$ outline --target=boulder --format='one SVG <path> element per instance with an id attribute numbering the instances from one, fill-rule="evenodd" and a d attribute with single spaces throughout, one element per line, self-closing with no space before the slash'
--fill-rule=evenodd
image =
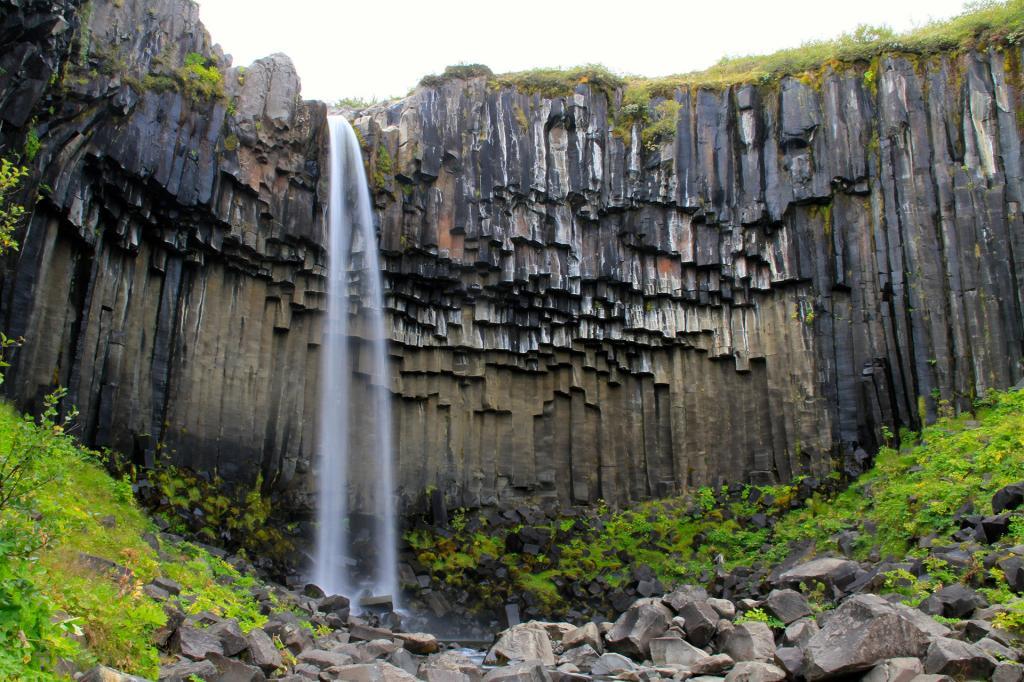
<path id="1" fill-rule="evenodd" d="M 572 665 L 578 670 L 586 672 L 591 670 L 601 654 L 594 649 L 590 644 L 582 644 L 582 645 L 566 650 L 559 658 L 557 662 L 559 666 L 567 665 Z"/>
<path id="2" fill-rule="evenodd" d="M 603 653 L 603 643 L 600 631 L 595 623 L 591 622 L 568 632 L 563 635 L 561 641 L 564 650 L 568 650 L 586 644 L 593 648 L 598 654 Z"/>
<path id="3" fill-rule="evenodd" d="M 282 658 L 280 653 L 267 633 L 260 628 L 253 628 L 246 636 L 248 652 L 248 661 L 268 674 L 284 667 Z"/>
<path id="4" fill-rule="evenodd" d="M 987 606 L 985 599 L 971 588 L 959 583 L 955 583 L 944 587 L 932 594 L 918 606 L 921 611 L 930 615 L 959 619 L 964 619 L 971 615 L 975 609 Z"/>
<path id="5" fill-rule="evenodd" d="M 435 653 L 440 650 L 440 641 L 433 635 L 425 633 L 395 633 L 395 637 L 401 640 L 405 649 L 414 654 L 421 655 L 427 655 Z"/>
<path id="6" fill-rule="evenodd" d="M 207 629 L 208 633 L 216 637 L 221 645 L 224 655 L 229 657 L 236 656 L 248 647 L 248 643 L 237 621 L 233 619 L 228 619 L 212 625 Z"/>
<path id="7" fill-rule="evenodd" d="M 694 676 L 717 674 L 730 669 L 736 662 L 726 654 L 715 654 L 702 659 L 696 660 L 687 667 Z"/>
<path id="8" fill-rule="evenodd" d="M 207 660 L 198 661 L 182 660 L 174 664 L 160 667 L 158 678 L 159 682 L 191 682 L 195 679 L 206 680 L 215 679 L 219 673 L 215 665 Z"/>
<path id="9" fill-rule="evenodd" d="M 997 491 L 992 498 L 992 508 L 994 514 L 999 514 L 1005 511 L 1018 509 L 1024 502 L 1024 482 L 1018 482 L 1004 487 Z"/>
<path id="10" fill-rule="evenodd" d="M 948 633 L 948 629 L 940 625 L 919 611 L 891 603 L 876 595 L 865 594 L 852 597 L 835 610 L 822 629 L 806 644 L 804 673 L 808 680 L 827 679 L 871 668 L 883 660 L 902 657 L 923 657 L 931 640 L 936 636 Z M 931 626 L 922 621 L 930 621 Z"/>
<path id="11" fill-rule="evenodd" d="M 818 583 L 841 591 L 855 579 L 860 568 L 857 563 L 846 559 L 834 558 L 819 558 L 806 563 L 800 564 L 782 573 L 776 580 L 777 585 L 787 587 L 797 587 L 802 583 Z"/>
<path id="12" fill-rule="evenodd" d="M 687 603 L 691 601 L 708 601 L 708 595 L 706 590 L 700 587 L 687 585 L 681 587 L 666 595 L 662 598 L 663 602 L 677 612 Z"/>
<path id="13" fill-rule="evenodd" d="M 813 614 L 806 597 L 792 589 L 775 589 L 768 596 L 763 605 L 768 612 L 787 625 L 799 619 Z"/>
<path id="14" fill-rule="evenodd" d="M 1022 682 L 1024 679 L 1024 666 L 1013 663 L 1002 662 L 997 665 L 991 677 L 992 682 Z"/>
<path id="15" fill-rule="evenodd" d="M 676 665 L 689 666 L 693 663 L 710 656 L 706 652 L 690 644 L 685 640 L 674 637 L 660 637 L 649 640 L 650 660 L 656 665 Z"/>
<path id="16" fill-rule="evenodd" d="M 605 653 L 594 663 L 591 669 L 591 673 L 596 676 L 612 676 L 627 672 L 636 670 L 637 666 L 628 658 L 616 653 Z"/>
<path id="17" fill-rule="evenodd" d="M 935 639 L 929 646 L 924 661 L 925 673 L 947 675 L 960 679 L 988 679 L 995 668 L 996 662 L 993 658 L 976 646 L 966 642 L 943 637 Z"/>
<path id="18" fill-rule="evenodd" d="M 539 661 L 544 665 L 555 666 L 555 658 L 550 639 L 543 625 L 535 621 L 514 626 L 502 632 L 497 641 L 488 652 L 484 661 L 486 665 L 502 665 L 507 662 L 522 661 Z"/>
<path id="19" fill-rule="evenodd" d="M 605 638 L 610 649 L 640 658 L 649 657 L 649 641 L 665 633 L 672 618 L 672 612 L 660 602 L 653 600 L 641 600 L 629 608 L 616 622 Z"/>
<path id="20" fill-rule="evenodd" d="M 748 661 L 773 661 L 775 656 L 775 645 L 773 633 L 766 624 L 759 622 L 747 622 L 723 629 L 719 638 L 721 651 L 737 662 Z"/>
<path id="21" fill-rule="evenodd" d="M 791 677 L 795 678 L 802 677 L 803 661 L 803 650 L 797 647 L 787 646 L 783 646 L 776 649 L 775 658 L 778 663 Z"/>
<path id="22" fill-rule="evenodd" d="M 688 640 L 697 646 L 706 646 L 715 635 L 718 621 L 722 618 L 705 600 L 690 600 L 682 604 L 678 612 L 685 622 L 684 629 Z"/>
<path id="23" fill-rule="evenodd" d="M 860 682 L 909 682 L 925 671 L 920 659 L 909 657 L 902 657 L 885 660 L 875 666 L 862 678 Z"/>
<path id="24" fill-rule="evenodd" d="M 331 670 L 327 679 L 345 680 L 349 682 L 415 682 L 416 677 L 397 667 L 382 661 L 377 661 L 372 663 L 354 664 L 336 667 Z M 319 679 L 324 679 L 323 674 Z"/>
<path id="25" fill-rule="evenodd" d="M 353 657 L 347 654 L 319 649 L 309 649 L 300 653 L 297 658 L 298 661 L 314 666 L 322 670 L 336 666 L 350 666 L 353 662 Z"/>
<path id="26" fill-rule="evenodd" d="M 483 678 L 483 682 L 552 682 L 552 678 L 539 661 L 532 661 L 519 663 L 503 667 L 496 668 L 488 672 Z"/>
<path id="27" fill-rule="evenodd" d="M 774 665 L 763 661 L 744 661 L 737 664 L 725 677 L 725 682 L 779 682 L 786 678 L 786 672 Z"/>
<path id="28" fill-rule="evenodd" d="M 208 660 L 214 664 L 218 672 L 218 682 L 265 682 L 267 678 L 263 671 L 258 667 L 212 652 Z"/>
<path id="29" fill-rule="evenodd" d="M 317 610 L 328 615 L 332 614 L 336 615 L 343 621 L 347 620 L 350 614 L 350 600 L 346 597 L 342 595 L 331 595 L 318 600 L 316 603 Z"/>
<path id="30" fill-rule="evenodd" d="M 184 656 L 193 660 L 202 660 L 207 658 L 210 653 L 224 654 L 222 645 L 217 636 L 208 629 L 200 628 L 189 622 L 185 622 L 178 629 L 174 636 L 174 642 L 177 650 Z"/>
<path id="31" fill-rule="evenodd" d="M 129 675 L 103 665 L 96 665 L 80 677 L 78 682 L 147 682 L 144 678 Z"/>
<path id="32" fill-rule="evenodd" d="M 789 646 L 803 647 L 820 629 L 816 623 L 812 620 L 804 619 L 792 623 L 787 626 L 783 634 L 783 643 Z"/>
<path id="33" fill-rule="evenodd" d="M 720 617 L 731 621 L 736 615 L 736 608 L 732 601 L 726 599 L 710 598 L 707 601 L 708 605 L 718 613 Z"/>

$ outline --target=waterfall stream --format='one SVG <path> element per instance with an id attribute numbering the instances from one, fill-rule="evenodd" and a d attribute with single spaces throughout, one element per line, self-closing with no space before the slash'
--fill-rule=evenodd
<path id="1" fill-rule="evenodd" d="M 344 116 L 329 117 L 330 144 L 329 189 L 327 220 L 329 233 L 327 312 L 321 349 L 318 472 L 318 523 L 312 580 L 330 594 L 345 594 L 357 605 L 359 594 L 389 595 L 397 600 L 397 533 L 393 494 L 392 434 L 387 347 L 384 320 L 381 268 L 370 198 L 358 137 Z"/>

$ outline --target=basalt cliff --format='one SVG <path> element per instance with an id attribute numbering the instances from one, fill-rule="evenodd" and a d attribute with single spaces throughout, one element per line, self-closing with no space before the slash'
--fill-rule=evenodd
<path id="1" fill-rule="evenodd" d="M 675 127 L 653 137 L 624 114 L 623 90 L 582 81 L 557 97 L 497 85 L 485 76 L 430 80 L 403 99 L 352 113 L 372 179 L 390 320 L 398 495 L 410 506 L 435 489 L 452 505 L 621 503 L 726 481 L 765 483 L 859 467 L 883 438 L 1022 378 L 1024 263 L 1021 48 L 997 46 L 923 58 L 902 53 L 757 85 L 682 87 L 646 102 L 651 119 L 671 110 Z M 148 462 L 160 459 L 250 484 L 259 479 L 301 509 L 313 490 L 319 342 L 324 309 L 326 104 L 302 100 L 296 70 L 280 54 L 238 69 L 212 44 L 188 0 L 0 0 L 0 144 L 10 152 L 38 137 L 34 180 L 20 198 L 39 197 L 0 278 L 0 330 L 28 341 L 13 353 L 3 390 L 27 407 L 57 385 L 67 386 L 84 440 Z M 208 96 L 190 90 L 185 67 L 198 54 L 223 75 L 222 92 Z"/>

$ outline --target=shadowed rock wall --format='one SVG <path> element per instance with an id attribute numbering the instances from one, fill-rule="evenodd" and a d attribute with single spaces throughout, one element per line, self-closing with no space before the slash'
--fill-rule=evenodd
<path id="1" fill-rule="evenodd" d="M 619 100 L 582 83 L 571 96 L 551 99 L 488 87 L 484 79 L 451 81 L 356 115 L 374 185 L 392 324 L 399 492 L 409 504 L 436 486 L 452 504 L 513 504 L 522 499 L 576 503 L 632 500 L 722 481 L 776 481 L 804 473 L 823 475 L 878 443 L 878 433 L 933 417 L 942 400 L 962 409 L 980 392 L 1020 381 L 1022 370 L 1022 257 L 1019 50 L 927 58 L 893 56 L 856 68 L 768 85 L 679 91 L 676 136 L 646 149 L 638 124 L 627 141 L 611 134 Z M 79 12 L 72 3 L 0 0 L 28 17 L 61 17 L 60 31 L 27 29 L 48 22 L 4 19 L 0 103 L 3 143 L 11 149 L 34 115 L 43 146 L 36 163 L 49 190 L 30 219 L 20 252 L 8 260 L 2 282 L 1 328 L 30 340 L 15 356 L 5 390 L 27 405 L 59 382 L 69 387 L 86 439 L 150 459 L 157 456 L 250 483 L 258 474 L 301 507 L 309 502 L 324 263 L 321 186 L 326 106 L 301 101 L 295 69 L 280 55 L 230 71 L 187 2 L 94 2 Z M 151 77 L 174 72 L 192 51 L 213 57 L 226 73 L 224 100 L 199 101 Z"/>

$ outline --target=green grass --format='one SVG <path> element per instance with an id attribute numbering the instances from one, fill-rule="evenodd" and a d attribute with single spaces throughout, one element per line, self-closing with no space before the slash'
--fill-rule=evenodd
<path id="1" fill-rule="evenodd" d="M 756 565 L 769 566 L 786 558 L 794 541 L 813 541 L 818 553 L 837 552 L 836 534 L 847 529 L 861 532 L 854 550 L 857 558 L 866 558 L 872 549 L 900 558 L 909 555 L 927 557 L 927 550 L 917 548 L 917 539 L 934 533 L 945 542 L 956 529 L 952 516 L 963 503 L 971 500 L 979 513 L 991 513 L 990 498 L 1001 486 L 1024 479 L 1024 392 L 996 393 L 978 405 L 977 416 L 946 417 L 906 439 L 903 449 L 883 448 L 878 454 L 875 467 L 832 498 L 816 494 L 794 507 L 799 483 L 762 488 L 758 502 L 750 502 L 751 487 L 735 498 L 706 487 L 687 497 L 648 502 L 617 512 L 600 509 L 590 515 L 551 523 L 557 551 L 545 549 L 558 559 L 505 552 L 505 538 L 519 527 L 488 528 L 481 517 L 475 525 L 466 523 L 449 538 L 422 529 L 406 535 L 406 540 L 437 579 L 475 594 L 481 606 L 494 606 L 522 591 L 532 591 L 547 610 L 557 614 L 569 606 L 568 596 L 557 593 L 555 578 L 586 584 L 598 578 L 614 588 L 628 581 L 633 565 L 649 565 L 665 585 L 701 582 L 701 575 L 713 573 L 716 555 L 721 554 L 727 568 Z M 920 601 L 933 589 L 955 579 L 945 566 L 935 562 L 930 580 L 900 586 L 909 601 Z M 510 580 L 503 585 L 480 579 L 473 568 L 486 558 L 499 559 L 509 570 Z M 743 520 L 760 511 L 776 518 L 774 528 L 759 529 Z M 1024 543 L 1024 518 L 1011 526 L 1011 539 Z"/>
<path id="2" fill-rule="evenodd" d="M 42 454 L 27 493 L 16 504 L 0 510 L 0 679 L 53 679 L 54 653 L 86 666 L 99 662 L 133 674 L 156 678 L 160 655 L 151 642 L 152 633 L 167 621 L 161 605 L 141 592 L 141 586 L 161 574 L 181 583 L 182 605 L 188 614 L 205 610 L 238 619 L 244 631 L 266 622 L 249 590 L 255 580 L 240 575 L 233 567 L 192 544 L 163 545 L 164 559 L 141 537 L 156 528 L 134 502 L 129 485 L 108 475 L 94 452 L 81 448 L 52 423 L 39 425 L 16 414 L 11 405 L 0 403 L 0 458 L 28 440 Z M 121 580 L 98 573 L 81 560 L 80 552 L 112 561 L 132 572 Z M 63 634 L 79 631 L 85 644 L 77 644 Z M 56 624 L 50 623 L 55 614 L 61 614 Z"/>

